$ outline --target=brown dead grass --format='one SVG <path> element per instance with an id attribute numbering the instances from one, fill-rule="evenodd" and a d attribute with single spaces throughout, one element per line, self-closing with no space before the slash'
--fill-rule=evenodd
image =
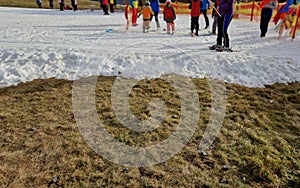
<path id="1" fill-rule="evenodd" d="M 0 6 L 16 7 L 31 8 L 37 8 L 37 5 L 35 0 L 0 0 Z M 79 10 L 80 9 L 100 9 L 100 5 L 99 2 L 95 2 L 87 0 L 77 0 Z M 49 8 L 49 1 L 47 0 L 43 0 L 43 8 Z M 54 8 L 58 10 L 59 6 L 57 2 L 57 0 L 54 0 Z M 71 0 L 65 0 L 65 4 L 71 6 Z"/>
<path id="2" fill-rule="evenodd" d="M 112 163 L 98 155 L 86 145 L 76 125 L 72 109 L 72 81 L 49 79 L 34 81 L 16 86 L 0 89 L 0 148 L 0 187 L 147 187 L 295 187 L 300 184 L 300 151 L 300 83 L 276 84 L 262 88 L 249 88 L 232 84 L 226 84 L 227 90 L 227 105 L 226 116 L 220 134 L 205 158 L 199 154 L 198 147 L 209 119 L 211 102 L 209 88 L 205 79 L 193 79 L 198 91 L 201 111 L 197 130 L 188 144 L 182 151 L 164 163 L 149 167 L 133 168 L 128 168 L 128 172 L 124 172 L 124 167 Z M 134 114 L 141 119 L 148 119 L 149 111 L 146 107 L 152 97 L 162 98 L 168 106 L 168 114 L 161 127 L 151 133 L 143 134 L 137 134 L 124 128 L 117 120 L 112 110 L 110 99 L 110 93 L 114 77 L 99 77 L 96 92 L 97 109 L 99 117 L 106 126 L 107 130 L 118 140 L 127 144 L 144 146 L 154 144 L 168 137 L 176 127 L 179 120 L 172 118 L 171 114 L 180 114 L 180 104 L 175 90 L 164 81 L 160 79 L 140 81 L 132 91 L 130 100 L 131 108 Z M 55 177 L 59 178 L 56 184 L 48 184 Z M 221 170 L 223 165 L 229 165 L 228 171 Z M 229 182 L 225 184 L 218 181 L 223 178 Z"/>

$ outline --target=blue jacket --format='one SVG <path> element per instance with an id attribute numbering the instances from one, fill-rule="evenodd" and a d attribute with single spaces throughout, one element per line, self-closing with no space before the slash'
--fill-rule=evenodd
<path id="1" fill-rule="evenodd" d="M 210 3 L 209 0 L 202 0 L 201 3 L 200 10 L 206 10 L 210 7 Z"/>
<path id="2" fill-rule="evenodd" d="M 150 0 L 150 4 L 153 12 L 155 13 L 159 13 L 160 11 L 160 7 L 158 1 L 159 0 Z"/>

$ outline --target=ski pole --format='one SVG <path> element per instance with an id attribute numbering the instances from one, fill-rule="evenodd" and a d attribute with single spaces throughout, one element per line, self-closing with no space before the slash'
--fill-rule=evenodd
<path id="1" fill-rule="evenodd" d="M 220 17 L 222 17 L 218 10 L 213 6 L 212 5 L 213 8 L 217 13 Z M 215 3 L 210 0 L 209 1 L 210 3 L 215 4 Z"/>

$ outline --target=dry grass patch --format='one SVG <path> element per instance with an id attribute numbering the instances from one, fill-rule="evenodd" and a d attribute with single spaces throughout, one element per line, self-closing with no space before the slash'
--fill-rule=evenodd
<path id="1" fill-rule="evenodd" d="M 0 0 L 0 6 L 14 7 L 33 8 L 37 8 L 37 5 L 35 0 Z M 79 10 L 80 9 L 100 9 L 100 5 L 99 2 L 97 2 L 86 0 L 77 0 Z M 49 8 L 49 1 L 47 0 L 43 0 L 43 8 Z M 56 0 L 54 0 L 54 7 L 55 9 L 59 9 L 59 6 Z M 65 0 L 65 4 L 71 6 L 71 0 Z"/>
<path id="2" fill-rule="evenodd" d="M 198 91 L 201 112 L 197 129 L 189 143 L 182 151 L 165 162 L 154 166 L 137 168 L 132 167 L 128 168 L 117 165 L 110 162 L 98 155 L 86 145 L 76 125 L 72 109 L 72 81 L 49 79 L 46 80 L 37 80 L 12 87 L 0 89 L 0 148 L 0 187 L 142 187 L 280 187 L 295 187 L 300 184 L 300 151 L 300 83 L 280 84 L 269 85 L 264 88 L 249 88 L 232 84 L 226 84 L 227 90 L 227 106 L 225 119 L 220 134 L 208 152 L 208 156 L 200 156 L 198 147 L 209 120 L 211 103 L 209 88 L 206 79 L 192 79 Z M 148 133 L 139 133 L 125 128 L 117 119 L 112 108 L 110 99 L 112 85 L 116 77 L 104 77 L 100 76 L 96 88 L 96 105 L 99 118 L 108 132 L 112 134 L 116 139 L 129 145 L 148 146 L 159 142 L 165 139 L 175 130 L 180 118 L 180 102 L 174 88 L 162 79 L 142 80 L 133 88 L 130 94 L 130 107 L 132 111 L 139 119 L 144 120 L 151 116 L 148 106 L 152 98 L 161 98 L 169 109 L 160 127 Z M 57 177 L 57 183 L 50 182 Z"/>

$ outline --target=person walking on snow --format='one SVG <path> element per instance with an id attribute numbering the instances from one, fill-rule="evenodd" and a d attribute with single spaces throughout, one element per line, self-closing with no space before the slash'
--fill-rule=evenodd
<path id="1" fill-rule="evenodd" d="M 234 0 L 220 0 L 219 10 L 220 16 L 218 19 L 218 25 L 217 44 L 214 45 L 209 48 L 212 50 L 219 49 L 223 49 L 225 50 L 230 49 L 229 46 L 229 36 L 227 31 L 233 16 L 233 4 Z M 224 45 L 222 48 L 222 40 Z"/>
<path id="2" fill-rule="evenodd" d="M 60 11 L 64 11 L 64 0 L 58 0 L 59 8 L 60 6 Z"/>
<path id="3" fill-rule="evenodd" d="M 154 13 L 151 8 L 149 2 L 146 2 L 145 5 L 140 12 L 139 15 L 143 15 L 143 33 L 148 32 L 150 27 L 150 21 L 151 15 L 154 15 Z"/>
<path id="4" fill-rule="evenodd" d="M 71 0 L 71 3 L 74 11 L 78 10 L 77 4 L 77 0 Z"/>
<path id="5" fill-rule="evenodd" d="M 114 13 L 115 0 L 109 0 L 110 12 L 113 13 Z"/>
<path id="6" fill-rule="evenodd" d="M 192 37 L 194 35 L 198 36 L 199 26 L 200 7 L 200 0 L 191 0 L 190 2 L 189 9 L 191 9 L 190 15 L 191 15 L 191 33 Z M 195 29 L 195 33 L 194 31 Z"/>
<path id="7" fill-rule="evenodd" d="M 176 15 L 174 9 L 171 4 L 171 1 L 169 0 L 167 0 L 163 12 L 164 17 L 164 21 L 166 21 L 167 27 L 167 33 L 169 34 L 174 34 L 175 32 L 175 25 L 174 20 L 176 19 Z M 170 27 L 172 27 L 172 33 L 170 31 Z"/>
<path id="8" fill-rule="evenodd" d="M 137 26 L 138 9 L 138 5 L 139 1 L 137 0 L 129 0 L 129 3 L 132 9 L 132 26 Z"/>
<path id="9" fill-rule="evenodd" d="M 276 9 L 277 5 L 277 0 L 262 0 L 262 3 L 260 3 L 261 11 L 260 27 L 261 33 L 260 37 L 262 38 L 265 37 L 266 34 L 268 30 L 268 26 L 271 18 L 272 17 L 273 9 Z"/>
<path id="10" fill-rule="evenodd" d="M 200 13 L 203 13 L 205 20 L 206 25 L 205 29 L 207 29 L 209 26 L 209 20 L 207 14 L 207 10 L 209 9 L 210 5 L 210 1 L 208 0 L 201 0 L 200 11 Z"/>
<path id="11" fill-rule="evenodd" d="M 104 15 L 109 15 L 108 11 L 108 7 L 109 5 L 108 0 L 102 0 L 102 2 L 100 2 L 104 13 Z"/>
<path id="12" fill-rule="evenodd" d="M 160 28 L 159 20 L 158 19 L 158 15 L 160 11 L 160 8 L 158 0 L 150 0 L 150 4 L 153 12 L 154 12 L 155 22 L 156 22 L 157 30 L 161 29 Z M 151 15 L 150 21 L 152 20 L 153 16 Z"/>

